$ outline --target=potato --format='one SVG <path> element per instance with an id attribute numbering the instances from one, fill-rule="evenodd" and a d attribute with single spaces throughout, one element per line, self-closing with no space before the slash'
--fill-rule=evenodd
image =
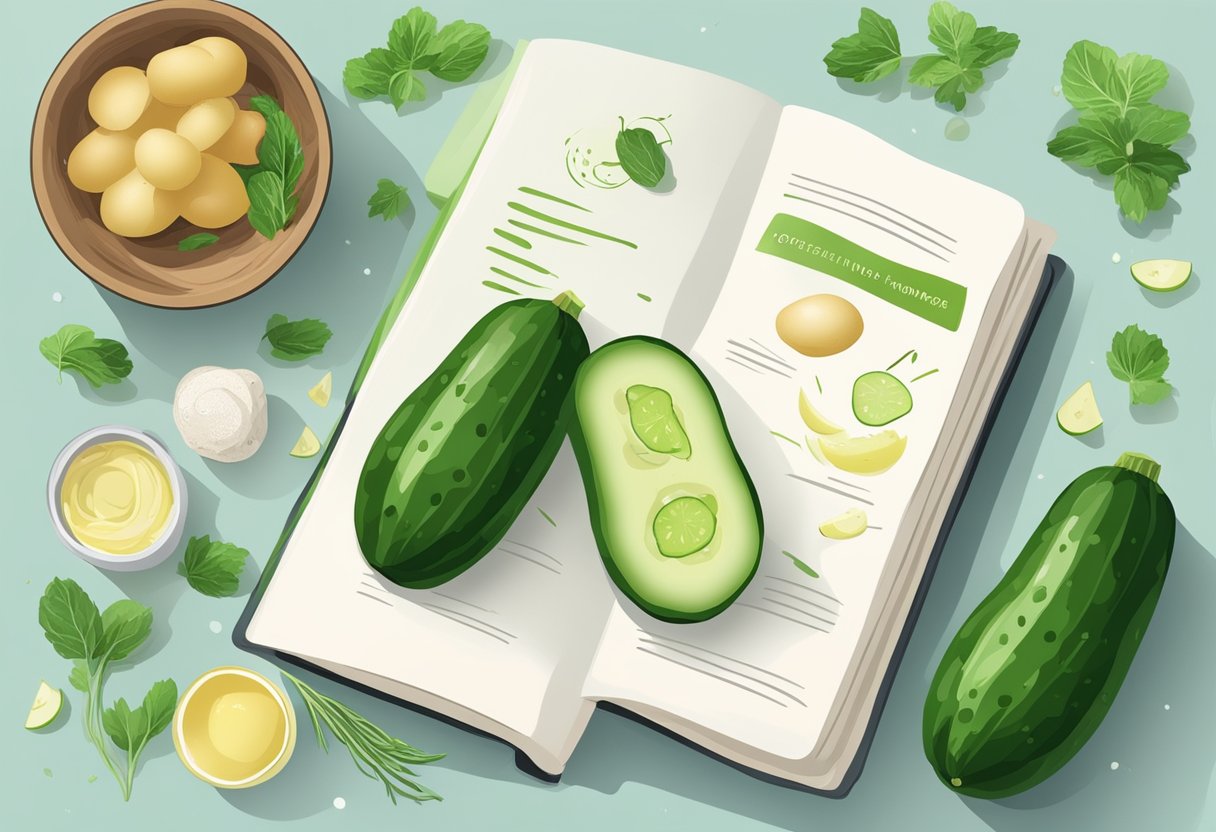
<path id="1" fill-rule="evenodd" d="M 102 221 L 106 228 L 115 233 L 127 237 L 144 237 L 160 232 L 166 228 L 177 218 L 178 214 L 171 194 L 157 189 L 136 170 L 132 171 L 106 189 L 102 195 L 100 210 Z"/>
<path id="2" fill-rule="evenodd" d="M 145 132 L 150 129 L 159 128 L 174 130 L 181 117 L 185 113 L 187 108 L 170 106 L 152 98 L 149 102 L 147 109 L 135 124 L 125 132 L 136 140 Z"/>
<path id="3" fill-rule="evenodd" d="M 182 215 L 188 222 L 203 228 L 219 228 L 230 224 L 246 214 L 250 206 L 243 180 L 229 164 L 205 151 L 201 154 L 202 168 L 194 182 L 178 194 L 178 207 Z"/>
<path id="4" fill-rule="evenodd" d="M 257 148 L 265 133 L 266 125 L 264 117 L 256 111 L 238 110 L 232 125 L 226 133 L 207 150 L 210 154 L 230 163 L 251 165 L 258 163 Z"/>
<path id="5" fill-rule="evenodd" d="M 161 128 L 152 128 L 144 133 L 135 143 L 134 156 L 136 168 L 143 177 L 155 187 L 163 190 L 176 191 L 186 187 L 199 175 L 201 167 L 201 153 L 191 142 L 173 131 Z"/>
<path id="6" fill-rule="evenodd" d="M 781 310 L 776 317 L 776 332 L 783 341 L 801 354 L 812 357 L 824 357 L 840 353 L 854 344 L 860 337 L 864 328 L 862 316 L 855 306 L 846 299 L 834 294 L 816 294 L 799 299 Z"/>
<path id="7" fill-rule="evenodd" d="M 241 48 L 230 40 L 220 37 L 210 37 L 157 53 L 148 63 L 147 78 L 152 95 L 161 102 L 175 106 L 190 106 L 206 99 L 231 97 L 244 85 L 247 68 L 247 60 Z"/>
<path id="8" fill-rule="evenodd" d="M 199 151 L 207 150 L 227 132 L 233 123 L 238 109 L 234 101 L 228 98 L 212 98 L 200 102 L 189 108 L 176 125 L 176 133 L 190 141 Z"/>
<path id="9" fill-rule="evenodd" d="M 128 66 L 120 66 L 107 71 L 95 82 L 88 96 L 88 112 L 98 125 L 108 130 L 117 131 L 125 130 L 135 124 L 147 107 L 150 99 L 149 82 L 143 70 Z"/>
<path id="10" fill-rule="evenodd" d="M 100 193 L 131 171 L 135 164 L 134 152 L 135 138 L 129 134 L 97 128 L 83 138 L 72 151 L 67 162 L 68 179 L 80 190 L 91 193 Z"/>

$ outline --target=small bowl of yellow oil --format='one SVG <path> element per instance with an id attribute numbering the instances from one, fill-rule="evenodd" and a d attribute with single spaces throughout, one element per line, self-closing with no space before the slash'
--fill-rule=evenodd
<path id="1" fill-rule="evenodd" d="M 187 505 L 187 491 L 183 474 L 164 446 L 149 433 L 130 427 L 109 425 L 88 430 L 71 440 L 54 460 L 48 480 L 48 504 L 53 524 L 63 543 L 81 558 L 101 568 L 118 571 L 132 571 L 150 568 L 166 560 L 176 549 L 183 534 Z"/>
<path id="2" fill-rule="evenodd" d="M 193 682 L 180 699 L 174 716 L 173 739 L 179 757 L 187 769 L 198 778 L 218 788 L 241 789 L 260 784 L 272 778 L 286 765 L 294 749 L 296 738 L 295 714 L 286 693 L 263 675 L 243 667 L 225 666 L 208 671 Z"/>

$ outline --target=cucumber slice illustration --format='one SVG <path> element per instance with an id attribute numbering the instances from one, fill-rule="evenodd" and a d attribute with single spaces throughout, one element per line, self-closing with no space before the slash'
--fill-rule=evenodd
<path id="1" fill-rule="evenodd" d="M 1183 286 L 1189 279 L 1192 273 L 1192 263 L 1188 261 L 1168 259 L 1152 259 L 1137 262 L 1131 265 L 1130 270 L 1133 277 L 1141 286 L 1155 292 L 1172 292 Z"/>
<path id="2" fill-rule="evenodd" d="M 1074 436 L 1079 436 L 1092 432 L 1104 423 L 1098 407 L 1091 382 L 1085 382 L 1062 404 L 1057 413 L 1057 423 L 1064 432 Z"/>
<path id="3" fill-rule="evenodd" d="M 36 694 L 34 702 L 30 709 L 25 724 L 25 729 L 34 730 L 42 728 L 52 723 L 61 712 L 63 701 L 63 694 L 61 690 L 49 686 L 46 682 L 42 681 Z"/>
<path id="4" fill-rule="evenodd" d="M 716 528 L 716 518 L 710 506 L 703 500 L 696 497 L 684 496 L 671 501 L 659 510 L 653 521 L 653 531 L 659 551 L 664 557 L 681 558 L 703 549 L 712 541 Z"/>
<path id="5" fill-rule="evenodd" d="M 907 387 L 895 376 L 885 371 L 866 372 L 854 381 L 852 397 L 853 412 L 858 421 L 868 426 L 884 426 L 908 414 L 914 408 L 911 394 Z"/>

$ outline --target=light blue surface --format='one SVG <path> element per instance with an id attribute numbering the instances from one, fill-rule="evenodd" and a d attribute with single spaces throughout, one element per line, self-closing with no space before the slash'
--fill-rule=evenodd
<path id="1" fill-rule="evenodd" d="M 320 753 L 303 727 L 295 759 L 277 780 L 246 792 L 218 792 L 193 779 L 176 760 L 167 733 L 152 743 L 127 806 L 80 731 L 78 694 L 56 732 L 37 736 L 18 727 L 41 677 L 67 689 L 68 663 L 54 654 L 36 626 L 37 599 L 51 576 L 74 577 L 103 605 L 127 594 L 155 608 L 155 632 L 140 664 L 112 676 L 107 696 L 139 696 L 151 680 L 171 675 L 182 685 L 219 663 L 270 667 L 235 650 L 228 636 L 246 598 L 207 599 L 189 589 L 169 562 L 146 574 L 102 573 L 75 559 L 55 538 L 44 505 L 45 475 L 59 447 L 83 429 L 111 421 L 145 427 L 162 436 L 187 473 L 192 506 L 186 534 L 214 533 L 248 547 L 262 564 L 312 466 L 285 453 L 305 422 L 324 436 L 340 408 L 317 409 L 305 392 L 329 368 L 345 391 L 380 311 L 434 216 L 419 181 L 472 89 L 435 84 L 427 102 L 397 116 L 388 104 L 351 101 L 340 87 L 343 61 L 381 42 L 389 24 L 410 3 L 249 1 L 242 3 L 288 38 L 320 84 L 333 128 L 335 159 L 332 192 L 314 234 L 290 266 L 266 287 L 235 304 L 194 313 L 143 308 L 96 288 L 59 253 L 38 217 L 28 180 L 28 130 L 43 83 L 74 39 L 124 1 L 6 4 L 6 113 L 0 158 L 3 193 L 3 458 L 4 579 L 0 583 L 3 660 L 0 688 L 0 822 L 7 830 L 263 830 L 288 819 L 293 829 L 678 829 L 1189 830 L 1216 828 L 1213 794 L 1216 597 L 1216 358 L 1213 220 L 1216 214 L 1213 116 L 1216 12 L 1209 1 L 969 0 L 980 21 L 1022 34 L 1022 51 L 969 106 L 970 138 L 950 143 L 942 135 L 951 114 L 918 93 L 883 83 L 875 96 L 829 78 L 819 61 L 833 38 L 854 30 L 857 2 L 431 2 L 440 21 L 461 17 L 485 23 L 499 40 L 495 61 L 506 62 L 500 43 L 547 36 L 592 40 L 725 74 L 790 103 L 806 104 L 855 122 L 907 151 L 1011 194 L 1061 233 L 1055 249 L 1075 272 L 1053 292 L 983 456 L 898 675 L 862 778 L 847 800 L 834 801 L 758 782 L 615 715 L 596 714 L 560 785 L 544 785 L 518 773 L 506 747 L 346 690 L 342 697 L 392 732 L 449 757 L 423 772 L 445 803 L 394 808 L 338 749 Z M 1130 448 L 1157 457 L 1180 520 L 1174 562 L 1152 626 L 1106 723 L 1073 762 L 1040 789 L 999 803 L 960 799 L 939 785 L 920 751 L 920 713 L 929 676 L 952 631 L 999 577 L 1053 498 L 1072 477 Z M 1194 169 L 1149 233 L 1120 224 L 1109 190 L 1048 156 L 1042 145 L 1070 108 L 1052 92 L 1066 48 L 1084 38 L 1164 58 L 1174 73 L 1168 95 L 1180 107 L 1199 101 L 1188 151 Z M 186 450 L 172 424 L 169 403 L 179 376 L 201 363 L 256 369 L 271 395 L 271 439 L 254 460 L 234 467 L 208 463 Z M 55 374 L 37 352 L 37 340 L 72 321 L 129 343 L 136 367 L 129 383 L 97 394 Z M 1114 331 L 1134 322 L 1164 336 L 1177 398 L 1133 412 L 1102 358 Z M 336 332 L 324 354 L 300 366 L 284 367 L 257 350 L 265 319 L 274 313 L 323 316 Z M 1056 429 L 1052 414 L 1067 392 L 1092 378 L 1107 422 L 1096 438 L 1072 439 Z M 1127 264 L 1151 256 L 1196 260 L 1192 286 L 1172 296 L 1149 296 L 1128 278 Z M 402 222 L 368 221 L 364 201 L 384 175 L 408 184 L 417 208 Z M 923 50 L 927 1 L 873 2 L 896 20 L 908 53 Z M 409 633 L 394 648 L 409 650 Z"/>

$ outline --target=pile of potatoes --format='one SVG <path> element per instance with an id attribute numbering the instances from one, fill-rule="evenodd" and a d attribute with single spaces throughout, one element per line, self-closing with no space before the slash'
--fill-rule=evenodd
<path id="1" fill-rule="evenodd" d="M 68 179 L 84 192 L 101 193 L 100 216 L 106 228 L 123 237 L 143 237 L 161 232 L 180 216 L 197 227 L 212 229 L 228 225 L 246 214 L 250 206 L 243 181 L 230 164 L 257 164 L 257 147 L 265 132 L 265 120 L 259 112 L 240 109 L 232 97 L 246 83 L 247 59 L 241 47 L 225 37 L 208 37 L 160 52 L 150 60 L 145 70 L 126 65 L 110 69 L 96 81 L 88 97 L 88 112 L 98 126 L 78 143 L 67 160 Z"/>

